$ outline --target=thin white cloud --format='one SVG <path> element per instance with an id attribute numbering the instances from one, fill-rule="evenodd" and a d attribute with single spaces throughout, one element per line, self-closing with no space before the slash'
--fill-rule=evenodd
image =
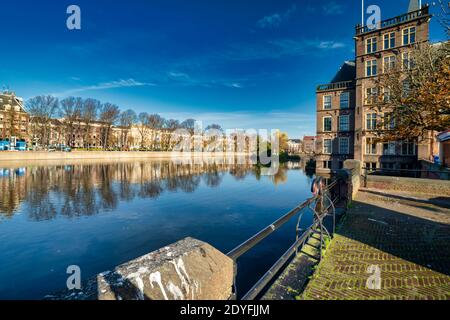
<path id="1" fill-rule="evenodd" d="M 155 86 L 155 83 L 150 83 L 140 82 L 130 78 L 126 80 L 122 79 L 115 81 L 107 82 L 103 82 L 98 84 L 71 89 L 58 93 L 51 94 L 57 97 L 73 95 L 74 94 L 89 91 L 105 90 L 118 88 L 135 87 L 151 86 Z"/>
<path id="2" fill-rule="evenodd" d="M 284 38 L 284 39 L 269 40 L 261 43 L 251 44 L 244 43 L 238 44 L 233 44 L 227 51 L 222 53 L 221 56 L 224 60 L 239 61 L 247 61 L 267 59 L 278 59 L 288 56 L 292 57 L 321 54 L 323 50 L 325 51 L 343 48 L 347 46 L 344 42 L 340 42 L 331 40 L 295 39 Z"/>
<path id="3" fill-rule="evenodd" d="M 345 44 L 341 42 L 327 41 L 321 41 L 318 45 L 317 47 L 320 49 L 337 49 L 342 48 L 346 46 Z"/>
<path id="4" fill-rule="evenodd" d="M 334 2 L 336 1 L 332 1 L 328 3 L 323 5 L 322 8 L 324 12 L 325 15 L 339 15 L 344 13 L 345 11 L 344 6 L 341 4 Z"/>
<path id="5" fill-rule="evenodd" d="M 294 3 L 288 10 L 281 14 L 279 13 L 275 13 L 271 15 L 266 16 L 260 19 L 257 23 L 258 27 L 263 29 L 268 28 L 275 28 L 288 21 L 292 15 L 297 9 L 296 5 Z"/>
<path id="6" fill-rule="evenodd" d="M 164 86 L 182 86 L 205 87 L 207 88 L 216 87 L 244 88 L 244 84 L 238 79 L 208 79 L 196 78 L 188 74 L 183 72 L 172 71 L 167 73 L 167 78 L 160 79 L 159 85 Z"/>

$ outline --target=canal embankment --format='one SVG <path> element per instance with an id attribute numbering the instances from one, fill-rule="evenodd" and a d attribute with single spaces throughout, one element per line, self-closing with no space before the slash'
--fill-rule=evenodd
<path id="1" fill-rule="evenodd" d="M 203 152 L 133 152 L 117 151 L 113 152 L 103 151 L 83 151 L 63 152 L 25 151 L 27 152 L 6 151 L 4 152 L 0 152 L 0 164 L 7 162 L 44 161 L 84 160 L 118 160 L 141 159 L 170 159 L 187 159 L 198 158 L 202 159 L 247 156 L 247 153 Z"/>
<path id="2" fill-rule="evenodd" d="M 391 186 L 391 189 L 380 189 L 381 185 L 377 176 L 377 182 L 367 188 L 360 190 L 350 207 L 342 224 L 338 229 L 323 259 L 303 293 L 297 298 L 309 300 L 398 300 L 450 300 L 450 249 L 448 245 L 450 238 L 450 200 L 448 192 L 445 197 L 434 194 L 426 194 L 427 188 L 436 191 L 429 183 L 417 179 L 412 180 L 414 186 L 422 186 L 417 193 L 410 192 L 411 184 L 403 184 L 408 191 L 401 191 L 395 185 L 402 182 L 394 178 L 390 178 L 393 182 L 384 186 Z"/>

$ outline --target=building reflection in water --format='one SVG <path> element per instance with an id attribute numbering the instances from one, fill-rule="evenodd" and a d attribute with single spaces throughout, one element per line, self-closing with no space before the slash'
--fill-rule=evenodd
<path id="1" fill-rule="evenodd" d="M 59 215 L 69 218 L 94 215 L 102 211 L 116 209 L 120 202 L 132 201 L 137 197 L 144 199 L 156 199 L 165 192 L 178 192 L 193 193 L 202 183 L 211 188 L 219 187 L 225 174 L 229 174 L 239 181 L 251 177 L 255 179 L 261 179 L 260 170 L 249 162 L 245 164 L 231 164 L 227 161 L 186 162 L 158 161 L 151 161 L 133 161 L 105 163 L 81 163 L 69 165 L 33 166 L 22 168 L 0 168 L 0 220 L 13 217 L 21 206 L 26 206 L 29 220 L 40 221 L 53 219 Z M 270 178 L 274 184 L 286 183 L 287 179 L 286 171 L 293 168 L 297 169 L 296 165 L 288 164 L 281 167 L 277 175 Z"/>

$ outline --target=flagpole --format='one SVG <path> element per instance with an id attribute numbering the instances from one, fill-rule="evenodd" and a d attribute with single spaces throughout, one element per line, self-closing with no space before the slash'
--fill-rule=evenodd
<path id="1" fill-rule="evenodd" d="M 362 0 L 362 25 L 361 23 L 362 27 L 364 27 L 365 19 L 364 21 L 365 11 L 364 4 L 364 0 Z"/>

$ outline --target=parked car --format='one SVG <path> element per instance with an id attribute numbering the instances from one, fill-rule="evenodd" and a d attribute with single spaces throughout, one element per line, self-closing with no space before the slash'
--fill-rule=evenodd
<path id="1" fill-rule="evenodd" d="M 9 150 L 10 144 L 10 142 L 6 140 L 0 140 L 0 151 L 5 151 Z"/>
<path id="2" fill-rule="evenodd" d="M 26 151 L 27 149 L 27 143 L 24 141 L 20 141 L 16 142 L 15 150 L 20 151 Z"/>

